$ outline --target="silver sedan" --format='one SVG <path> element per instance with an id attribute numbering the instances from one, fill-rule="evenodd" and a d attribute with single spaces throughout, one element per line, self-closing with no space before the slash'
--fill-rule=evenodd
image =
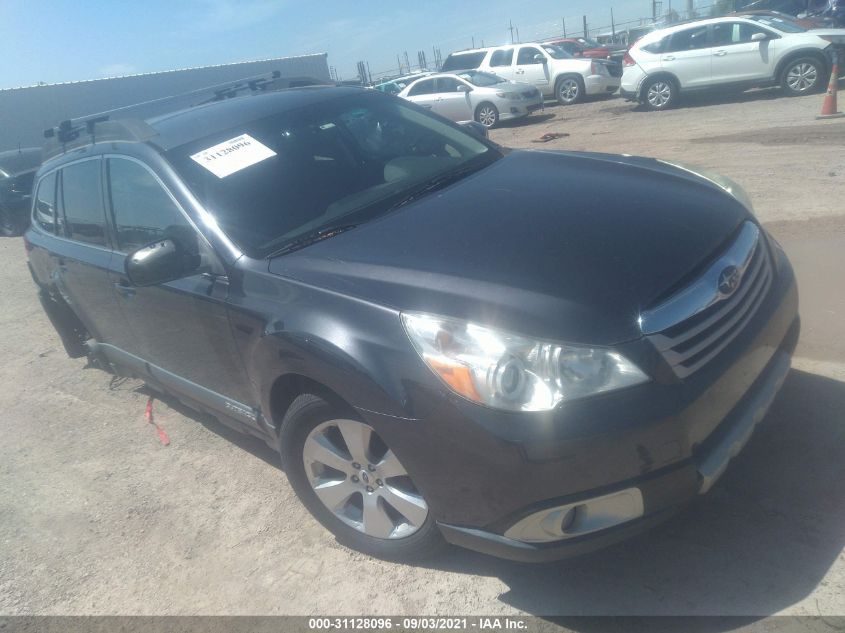
<path id="1" fill-rule="evenodd" d="M 523 117 L 543 107 L 543 96 L 533 85 L 508 81 L 491 73 L 470 70 L 432 75 L 418 80 L 408 85 L 397 95 L 456 122 L 476 121 L 491 129 L 500 121 Z"/>

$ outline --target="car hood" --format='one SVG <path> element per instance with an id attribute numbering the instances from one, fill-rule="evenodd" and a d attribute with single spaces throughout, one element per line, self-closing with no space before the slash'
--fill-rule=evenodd
<path id="1" fill-rule="evenodd" d="M 270 261 L 270 272 L 332 291 L 400 310 L 425 312 L 467 319 L 508 330 L 561 341 L 611 344 L 639 338 L 638 314 L 675 289 L 717 252 L 749 215 L 745 207 L 710 182 L 654 159 L 541 151 L 513 151 L 481 171 L 367 224 Z"/>

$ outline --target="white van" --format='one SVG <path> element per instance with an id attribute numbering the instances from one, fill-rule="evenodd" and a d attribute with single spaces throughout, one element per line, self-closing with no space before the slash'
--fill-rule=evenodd
<path id="1" fill-rule="evenodd" d="M 442 72 L 454 72 L 460 70 L 479 70 L 493 73 L 505 79 L 531 84 L 538 88 L 544 96 L 556 98 L 561 104 L 567 105 L 579 102 L 587 95 L 607 95 L 615 93 L 620 88 L 620 78 L 612 76 L 603 60 L 577 59 L 559 47 L 549 44 L 529 43 L 498 47 L 467 50 L 450 54 L 444 62 Z"/>

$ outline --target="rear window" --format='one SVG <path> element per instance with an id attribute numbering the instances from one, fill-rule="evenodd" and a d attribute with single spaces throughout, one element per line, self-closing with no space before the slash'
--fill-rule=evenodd
<path id="1" fill-rule="evenodd" d="M 665 52 L 680 52 L 690 50 L 696 50 L 708 47 L 708 26 L 700 26 L 676 32 L 669 37 L 669 41 Z"/>
<path id="2" fill-rule="evenodd" d="M 480 66 L 486 56 L 486 52 L 482 52 L 464 53 L 454 53 L 448 56 L 443 65 L 441 70 L 444 72 L 458 70 L 476 69 Z"/>
<path id="3" fill-rule="evenodd" d="M 56 195 L 56 171 L 41 179 L 39 184 L 33 211 L 33 223 L 49 233 L 55 233 L 56 221 L 56 211 L 55 207 Z"/>
<path id="4" fill-rule="evenodd" d="M 666 42 L 668 38 L 663 38 L 665 39 L 658 40 L 647 45 L 641 46 L 640 49 L 653 54 L 658 54 L 662 53 Z"/>

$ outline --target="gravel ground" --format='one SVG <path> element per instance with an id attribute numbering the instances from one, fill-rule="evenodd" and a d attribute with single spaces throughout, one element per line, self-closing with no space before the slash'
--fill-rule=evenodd
<path id="1" fill-rule="evenodd" d="M 547 109 L 529 120 L 493 131 L 494 140 L 510 146 L 634 153 L 693 163 L 722 172 L 748 187 L 758 212 L 793 257 L 802 289 L 804 332 L 793 370 L 764 425 L 712 493 L 657 530 L 589 557 L 545 566 L 520 565 L 455 550 L 425 566 L 404 566 L 374 560 L 340 547 L 299 505 L 270 448 L 176 404 L 156 401 L 156 418 L 172 440 L 163 448 L 143 416 L 147 393 L 137 381 L 112 382 L 107 375 L 66 357 L 37 301 L 20 239 L 0 239 L 1 337 L 0 356 L 0 614 L 563 614 L 845 614 L 845 341 L 842 336 L 845 288 L 841 280 L 845 254 L 845 122 L 814 120 L 822 97 L 783 98 L 776 92 L 759 92 L 722 101 L 700 100 L 668 113 L 640 113 L 618 99 Z M 531 143 L 547 131 L 570 134 L 545 144 Z"/>

